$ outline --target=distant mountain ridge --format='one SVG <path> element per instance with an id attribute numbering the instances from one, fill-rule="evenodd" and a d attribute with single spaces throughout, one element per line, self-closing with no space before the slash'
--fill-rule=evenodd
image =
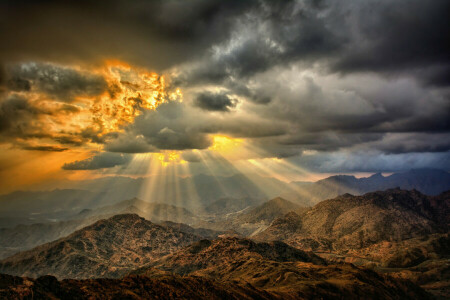
<path id="1" fill-rule="evenodd" d="M 276 197 L 281 197 L 295 203 L 305 206 L 311 206 L 325 199 L 330 199 L 342 194 L 349 193 L 356 195 L 390 188 L 415 189 L 429 195 L 436 195 L 450 189 L 450 175 L 447 171 L 432 169 L 419 169 L 400 173 L 396 173 L 385 177 L 378 173 L 366 178 L 359 178 L 343 175 L 332 176 L 325 179 L 310 183 L 302 182 L 283 182 L 276 179 L 254 175 L 250 176 L 236 175 L 225 177 L 217 177 L 206 175 L 198 175 L 187 178 L 178 178 L 176 182 L 169 182 L 155 190 L 148 199 L 141 197 L 140 192 L 147 183 L 145 178 L 131 178 L 118 176 L 82 181 L 77 181 L 65 183 L 65 189 L 58 189 L 51 191 L 41 191 L 15 192 L 0 196 L 0 227 L 10 227 L 19 224 L 30 224 L 51 219 L 61 220 L 84 209 L 93 209 L 108 205 L 113 205 L 125 199 L 139 198 L 147 202 L 168 204 L 183 207 L 189 210 L 200 211 L 206 209 L 206 213 L 234 212 L 251 205 L 259 204 Z M 173 187 L 176 183 L 180 189 L 176 194 Z M 183 199 L 179 199 L 179 195 L 183 195 Z M 246 203 L 241 204 L 240 198 Z"/>
<path id="2" fill-rule="evenodd" d="M 208 221 L 203 220 L 195 224 L 195 226 L 208 228 L 216 230 L 222 230 L 226 229 L 235 231 L 245 236 L 249 236 L 268 227 L 275 218 L 282 216 L 288 212 L 293 211 L 302 211 L 307 208 L 298 205 L 281 197 L 277 197 L 259 205 L 247 208 L 247 209 L 231 214 L 227 214 L 224 216 L 217 216 L 215 219 Z"/>
<path id="3" fill-rule="evenodd" d="M 355 176 L 343 175 L 338 175 L 329 177 L 310 184 L 306 184 L 302 182 L 298 185 L 294 192 L 290 191 L 280 195 L 288 199 L 297 199 L 295 201 L 307 203 L 313 205 L 322 200 L 333 198 L 343 194 L 348 193 L 355 195 L 359 195 L 370 192 L 381 191 L 392 188 L 400 188 L 406 190 L 410 190 L 415 189 L 427 195 L 437 195 L 445 191 L 450 190 L 450 173 L 442 170 L 434 169 L 415 169 L 405 172 L 397 173 L 384 177 L 380 172 L 366 178 L 356 178 Z"/>

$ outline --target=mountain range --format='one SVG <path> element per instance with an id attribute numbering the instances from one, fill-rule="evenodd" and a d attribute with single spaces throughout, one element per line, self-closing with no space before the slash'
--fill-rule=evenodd
<path id="1" fill-rule="evenodd" d="M 144 188 L 150 179 L 146 178 L 132 178 L 120 176 L 114 176 L 91 180 L 75 181 L 68 181 L 60 184 L 60 188 L 52 191 L 19 191 L 0 196 L 0 227 L 10 227 L 20 224 L 31 224 L 51 220 L 62 220 L 84 209 L 92 209 L 115 204 L 126 199 L 138 198 L 147 202 L 168 204 L 186 208 L 191 211 L 211 213 L 221 212 L 226 213 L 238 211 L 243 209 L 279 196 L 303 206 L 311 206 L 322 200 L 333 198 L 345 193 L 359 195 L 364 193 L 398 187 L 405 189 L 415 189 L 428 195 L 436 195 L 450 189 L 450 174 L 446 171 L 434 169 L 418 169 L 400 173 L 395 173 L 385 177 L 378 173 L 366 178 L 357 178 L 353 176 L 340 175 L 332 176 L 316 182 L 285 182 L 272 178 L 252 174 L 244 175 L 240 174 L 226 177 L 216 177 L 202 174 L 184 178 L 179 178 L 159 184 L 150 194 L 145 193 Z M 182 200 L 179 195 L 184 195 Z M 177 185 L 177 189 L 172 188 Z"/>
<path id="2" fill-rule="evenodd" d="M 334 176 L 312 183 L 270 181 L 269 177 L 245 189 L 235 186 L 230 193 L 217 193 L 208 176 L 200 176 L 199 182 L 211 183 L 211 192 L 204 186 L 203 195 L 210 195 L 199 202 L 201 206 L 183 206 L 189 199 L 172 203 L 169 197 L 167 202 L 147 201 L 134 197 L 119 201 L 119 196 L 108 199 L 107 193 L 101 192 L 101 188 L 89 190 L 69 189 L 46 192 L 18 192 L 0 197 L 1 210 L 0 224 L 13 220 L 12 224 L 0 228 L 0 272 L 10 275 L 0 275 L 0 297 L 27 297 L 35 295 L 59 298 L 101 298 L 101 294 L 113 297 L 139 297 L 180 298 L 293 299 L 317 297 L 327 298 L 408 299 L 427 299 L 431 294 L 440 299 L 450 298 L 450 279 L 448 263 L 450 250 L 450 191 L 436 194 L 450 184 L 447 172 L 436 170 L 413 170 L 388 176 L 377 174 L 367 178 L 348 176 Z M 268 194 L 258 194 L 260 182 L 279 186 L 278 196 L 267 200 Z M 233 176 L 227 179 L 230 185 L 241 177 L 246 185 L 251 177 Z M 372 189 L 394 185 L 416 188 L 407 190 L 396 187 L 378 191 Z M 52 206 L 52 210 L 41 209 L 38 203 Z M 136 183 L 138 179 L 123 179 L 123 183 Z M 101 193 L 102 199 L 94 198 Z"/>
<path id="3" fill-rule="evenodd" d="M 114 204 L 92 209 L 84 209 L 80 212 L 69 216 L 63 221 L 42 221 L 38 223 L 30 224 L 22 224 L 7 228 L 0 228 L 0 259 L 6 257 L 23 250 L 28 250 L 38 245 L 52 241 L 68 235 L 79 229 L 92 224 L 98 220 L 111 217 L 118 214 L 136 214 L 150 221 L 172 227 L 177 226 L 181 222 L 183 226 L 191 228 L 191 232 L 199 232 L 201 236 L 210 237 L 223 233 L 208 229 L 199 228 L 197 229 L 192 228 L 184 224 L 191 224 L 198 221 L 198 217 L 194 216 L 191 212 L 186 209 L 167 204 L 145 202 L 138 199 L 134 198 Z"/>
<path id="4" fill-rule="evenodd" d="M 23 298 L 31 297 L 70 299 L 132 298 L 184 299 L 198 298 L 203 299 L 307 299 L 314 297 L 328 299 L 364 297 L 366 299 L 432 299 L 424 290 L 408 281 L 378 274 L 373 271 L 342 263 L 330 264 L 316 255 L 289 246 L 281 242 L 257 243 L 247 239 L 233 238 L 223 238 L 215 240 L 201 240 L 161 258 L 153 261 L 119 279 L 59 280 L 51 276 L 46 276 L 35 279 L 1 275 L 0 296 Z M 120 218 L 134 218 L 129 215 L 125 215 Z M 112 263 L 117 264 L 115 259 Z"/>
<path id="5" fill-rule="evenodd" d="M 361 196 L 345 194 L 336 198 L 323 201 L 303 213 L 290 212 L 274 221 L 268 228 L 251 237 L 261 241 L 283 241 L 295 248 L 312 251 L 330 261 L 343 261 L 372 268 L 380 272 L 387 273 L 404 278 L 408 278 L 438 294 L 443 293 L 448 297 L 450 288 L 450 276 L 448 272 L 448 262 L 450 250 L 449 222 L 450 208 L 450 193 L 446 192 L 436 196 L 427 196 L 415 190 L 409 191 L 393 189 L 385 191 L 368 193 Z"/>

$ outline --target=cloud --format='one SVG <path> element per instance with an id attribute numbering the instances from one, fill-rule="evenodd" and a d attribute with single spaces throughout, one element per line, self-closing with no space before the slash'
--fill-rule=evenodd
<path id="1" fill-rule="evenodd" d="M 195 116 L 183 102 L 177 102 L 175 101 L 161 104 L 153 111 L 146 111 L 144 115 L 137 117 L 135 123 L 129 129 L 137 136 L 142 135 L 149 144 L 158 149 L 165 150 L 205 149 L 211 145 L 211 139 L 204 133 L 198 130 L 199 126 L 209 117 L 199 114 Z"/>
<path id="2" fill-rule="evenodd" d="M 59 142 L 59 147 L 95 145 L 114 153 L 142 153 L 169 150 L 186 151 L 186 161 L 197 161 L 194 149 L 206 151 L 212 144 L 214 135 L 245 139 L 246 144 L 258 149 L 260 155 L 287 158 L 302 157 L 303 164 L 323 157 L 324 162 L 318 170 L 356 169 L 369 170 L 361 152 L 367 151 L 379 158 L 372 160 L 386 166 L 390 160 L 399 166 L 401 159 L 408 163 L 413 156 L 434 164 L 450 151 L 450 96 L 449 92 L 450 52 L 446 38 L 449 34 L 450 4 L 446 0 L 352 1 L 309 0 L 303 1 L 220 1 L 216 0 L 134 1 L 113 0 L 105 4 L 69 1 L 58 3 L 51 1 L 0 5 L 0 10 L 9 10 L 0 28 L 16 30 L 0 30 L 1 56 L 6 62 L 0 104 L 0 127 L 3 142 L 38 139 L 41 147 Z M 134 69 L 126 65 L 112 66 L 104 63 L 105 58 L 118 57 L 147 68 Z M 334 165 L 327 159 L 351 159 L 354 154 L 355 164 Z M 176 91 L 180 86 L 184 101 Z M 301 153 L 317 153 L 308 157 Z M 156 74 L 147 70 L 162 71 Z"/>
<path id="3" fill-rule="evenodd" d="M 412 153 L 388 154 L 377 151 L 351 152 L 344 151 L 329 153 L 317 153 L 313 155 L 304 155 L 291 158 L 289 162 L 299 166 L 311 172 L 335 173 L 356 172 L 390 172 L 405 171 L 417 168 L 433 168 L 446 170 L 450 170 L 450 152 L 430 153 Z"/>
<path id="4" fill-rule="evenodd" d="M 205 92 L 198 94 L 194 102 L 194 105 L 199 107 L 205 110 L 212 111 L 217 111 L 228 112 L 237 105 L 237 100 L 231 96 L 225 93 L 218 93 Z"/>
<path id="5" fill-rule="evenodd" d="M 13 90 L 28 91 L 35 89 L 57 98 L 59 100 L 72 101 L 74 97 L 87 96 L 87 97 L 99 95 L 107 90 L 107 84 L 104 77 L 86 72 L 78 71 L 74 69 L 51 64 L 37 63 L 25 63 L 11 66 L 8 71 L 11 78 L 8 82 L 8 86 Z"/>
<path id="6" fill-rule="evenodd" d="M 4 134 L 0 142 L 18 145 L 30 140 L 35 144 L 44 147 L 49 144 L 59 143 L 63 145 L 82 146 L 89 143 L 104 144 L 110 141 L 139 115 L 144 111 L 153 109 L 161 103 L 167 101 L 178 101 L 180 95 L 167 89 L 161 76 L 141 68 L 134 68 L 124 63 L 113 61 L 104 63 L 101 67 L 84 69 L 48 63 L 27 63 L 9 64 L 6 72 L 7 84 L 3 94 L 0 94 L 0 130 Z M 120 145 L 116 143 L 109 146 L 114 151 L 150 151 L 155 148 L 137 149 L 136 143 L 133 147 Z"/>
<path id="7" fill-rule="evenodd" d="M 347 46 L 334 66 L 335 70 L 342 72 L 368 71 L 394 71 L 409 70 L 417 68 L 436 68 L 448 71 L 450 67 L 449 47 L 445 37 L 450 34 L 450 12 L 450 4 L 446 1 L 437 0 L 432 2 L 416 1 L 379 1 L 375 7 L 369 3 L 361 3 L 352 9 L 348 22 L 355 24 L 353 28 L 357 28 L 359 37 L 353 37 L 352 43 Z M 347 7 L 353 8 L 347 2 Z"/>
<path id="8" fill-rule="evenodd" d="M 202 157 L 197 153 L 193 151 L 184 151 L 181 156 L 182 159 L 188 162 L 194 163 L 196 162 L 200 162 L 202 161 Z"/>
<path id="9" fill-rule="evenodd" d="M 217 0 L 167 1 L 162 0 L 150 1 L 136 1 L 114 0 L 106 2 L 68 1 L 39 0 L 34 2 L 6 3 L 0 4 L 0 12 L 3 17 L 0 29 L 0 40 L 3 46 L 0 52 L 0 56 L 8 60 L 30 60 L 55 61 L 64 63 L 82 62 L 97 63 L 107 57 L 117 57 L 133 63 L 160 70 L 194 57 L 200 52 L 227 36 L 236 14 L 246 11 L 257 4 L 257 1 L 221 1 Z"/>
<path id="10" fill-rule="evenodd" d="M 104 152 L 95 155 L 87 159 L 64 164 L 62 168 L 65 170 L 94 170 L 106 168 L 111 168 L 117 166 L 124 165 L 130 162 L 132 157 L 128 155 L 108 152 Z"/>
<path id="11" fill-rule="evenodd" d="M 132 134 L 126 133 L 120 135 L 115 139 L 111 140 L 105 144 L 105 150 L 109 152 L 130 153 L 139 153 L 158 152 L 157 148 L 149 144 L 145 138 L 141 135 L 135 136 Z"/>
<path id="12" fill-rule="evenodd" d="M 28 145 L 30 146 L 24 146 L 21 148 L 25 150 L 38 151 L 42 151 L 57 152 L 61 152 L 69 150 L 69 148 L 61 147 L 57 146 L 47 145 L 34 146 Z"/>

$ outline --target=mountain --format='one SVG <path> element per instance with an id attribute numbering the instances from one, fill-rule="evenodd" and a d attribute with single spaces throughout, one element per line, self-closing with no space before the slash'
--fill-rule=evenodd
<path id="1" fill-rule="evenodd" d="M 261 203 L 261 201 L 257 199 L 248 197 L 242 198 L 232 198 L 226 197 L 228 198 L 221 198 L 206 206 L 205 208 L 205 212 L 211 214 L 225 214 L 234 213 L 245 209 L 252 206 L 257 205 Z"/>
<path id="2" fill-rule="evenodd" d="M 0 227 L 13 227 L 19 224 L 29 224 L 59 220 L 67 218 L 78 212 L 81 208 L 91 208 L 101 204 L 101 195 L 84 190 L 66 189 L 58 189 L 51 191 L 41 191 L 37 192 L 27 191 L 19 191 L 0 196 Z"/>
<path id="3" fill-rule="evenodd" d="M 346 194 L 333 199 L 322 201 L 311 209 L 301 214 L 290 213 L 274 221 L 271 226 L 254 237 L 265 240 L 287 240 L 291 244 L 295 244 L 301 248 L 303 242 L 309 243 L 312 238 L 320 243 L 310 244 L 312 249 L 334 250 L 345 249 L 361 249 L 384 241 L 395 242 L 413 238 L 427 236 L 434 233 L 447 233 L 448 225 L 445 220 L 441 218 L 437 210 L 430 201 L 431 198 L 416 191 L 406 191 L 398 189 L 394 189 L 380 192 L 368 193 L 362 196 L 354 196 Z M 324 246 L 323 241 L 327 241 Z"/>
<path id="4" fill-rule="evenodd" d="M 407 281 L 395 280 L 390 277 L 381 275 L 369 270 L 355 267 L 349 264 L 337 264 L 331 265 L 316 255 L 293 248 L 281 242 L 257 243 L 248 239 L 232 238 L 224 238 L 212 241 L 202 240 L 158 260 L 131 273 L 145 275 L 149 272 L 153 273 L 154 268 L 185 276 L 199 276 L 206 279 L 243 284 L 278 295 L 284 299 L 305 299 L 316 298 L 331 299 L 354 298 L 363 295 L 365 299 L 398 299 L 429 298 L 425 292 Z"/>
<path id="5" fill-rule="evenodd" d="M 32 224 L 21 224 L 14 227 L 0 228 L 0 259 L 4 258 L 18 252 L 30 249 L 38 245 L 50 242 L 70 234 L 101 219 L 108 218 L 118 214 L 136 214 L 151 221 L 159 223 L 167 220 L 170 221 L 189 223 L 193 223 L 198 220 L 193 214 L 184 208 L 177 207 L 172 205 L 156 203 L 149 203 L 135 198 L 128 200 L 122 201 L 116 204 L 90 209 L 84 209 L 80 212 L 66 217 L 67 221 L 50 221 L 46 220 Z M 209 236 L 213 232 L 210 232 L 204 237 Z M 213 235 L 216 236 L 223 233 L 223 232 Z"/>
<path id="6" fill-rule="evenodd" d="M 222 235 L 232 234 L 236 234 L 237 233 L 227 230 L 223 231 L 219 231 L 203 228 L 194 228 L 188 225 L 181 223 L 177 223 L 169 221 L 164 221 L 159 223 L 160 225 L 172 228 L 178 231 L 179 231 L 196 235 L 206 239 L 213 239 L 218 237 Z"/>
<path id="7" fill-rule="evenodd" d="M 279 197 L 277 197 L 255 207 L 249 207 L 239 212 L 227 214 L 221 217 L 216 215 L 215 218 L 208 221 L 201 221 L 194 226 L 199 227 L 203 227 L 217 230 L 224 229 L 233 230 L 245 236 L 250 236 L 268 227 L 275 218 L 282 216 L 288 212 L 294 210 L 302 211 L 307 209 L 289 201 Z"/>
<path id="8" fill-rule="evenodd" d="M 79 219 L 67 221 L 54 222 L 38 223 L 27 225 L 18 225 L 12 228 L 0 228 L 0 259 L 4 258 L 18 252 L 30 249 L 38 245 L 50 242 L 68 235 L 85 226 L 93 223 L 98 220 L 95 218 L 90 218 L 86 219 Z"/>
<path id="9" fill-rule="evenodd" d="M 109 277 L 118 277 L 135 268 L 178 249 L 200 239 L 199 236 L 175 230 L 173 228 L 157 225 L 136 215 L 126 214 L 115 216 L 109 219 L 101 220 L 66 237 L 17 254 L 0 261 L 0 272 L 14 275 L 35 277 L 43 275 L 53 275 L 59 278 L 80 278 Z"/>
<path id="10" fill-rule="evenodd" d="M 450 190 L 450 173 L 442 170 L 434 169 L 414 169 L 409 171 L 397 173 L 384 177 L 382 174 L 378 173 L 366 178 L 357 178 L 353 176 L 343 175 L 332 176 L 310 184 L 291 182 L 292 190 L 288 191 L 281 194 L 282 196 L 295 202 L 313 205 L 323 200 L 333 198 L 346 193 L 357 195 L 375 191 L 379 191 L 398 187 L 407 190 L 415 189 L 427 195 L 437 195 L 445 191 Z"/>
<path id="11" fill-rule="evenodd" d="M 127 200 L 111 205 L 105 206 L 92 210 L 85 211 L 76 217 L 90 217 L 98 215 L 112 216 L 112 215 L 128 213 L 136 214 L 148 220 L 155 222 L 167 221 L 187 223 L 187 224 L 191 224 L 197 220 L 197 217 L 192 214 L 191 212 L 184 208 L 162 203 L 152 203 L 141 200 L 137 198 L 132 198 L 134 199 Z"/>
<path id="12" fill-rule="evenodd" d="M 112 176 L 96 179 L 80 181 L 71 181 L 65 182 L 60 185 L 61 188 L 81 189 L 88 190 L 97 194 L 101 193 L 103 198 L 110 199 L 110 203 L 113 204 L 121 200 L 136 197 L 148 202 L 172 204 L 178 206 L 182 206 L 190 210 L 197 210 L 202 209 L 222 198 L 230 198 L 241 199 L 246 198 L 265 199 L 279 195 L 282 191 L 288 189 L 288 183 L 283 182 L 273 178 L 264 177 L 253 174 L 236 174 L 229 176 L 215 176 L 203 174 L 199 174 L 188 177 L 175 177 L 164 181 L 160 181 L 156 178 L 154 184 L 157 187 L 149 193 L 145 189 L 154 178 L 132 178 L 121 176 Z M 179 199 L 182 194 L 184 199 Z M 189 199 L 189 201 L 181 201 L 185 199 Z M 173 188 L 175 185 L 177 189 Z"/>
<path id="13" fill-rule="evenodd" d="M 133 213 L 150 220 L 166 227 L 170 227 L 178 231 L 197 235 L 203 238 L 214 238 L 224 234 L 235 234 L 235 232 L 225 231 L 224 230 L 218 231 L 202 228 L 193 228 L 186 224 L 169 221 L 160 221 L 160 219 L 181 220 L 191 222 L 194 217 L 191 213 L 184 209 L 175 207 L 171 205 L 157 204 L 149 204 L 139 200 L 128 200 L 119 205 L 93 210 L 89 209 L 85 209 L 75 216 L 78 218 L 67 221 L 37 223 L 29 225 L 18 225 L 12 228 L 0 228 L 0 260 L 18 252 L 28 250 L 42 244 L 50 242 L 66 236 L 81 228 L 92 224 L 101 219 L 108 218 L 116 214 Z M 134 205 L 141 206 L 137 204 L 140 203 L 146 207 L 142 210 L 138 210 Z M 130 206 L 124 204 L 131 203 Z"/>
<path id="14" fill-rule="evenodd" d="M 443 269 L 439 271 L 435 267 L 437 261 L 444 261 L 449 258 L 450 248 L 449 226 L 450 202 L 449 192 L 436 196 L 427 196 L 415 190 L 407 191 L 396 189 L 392 189 L 387 191 L 368 193 L 362 196 L 354 196 L 346 194 L 333 199 L 323 201 L 304 213 L 291 212 L 282 217 L 277 219 L 265 230 L 253 236 L 256 240 L 266 241 L 281 240 L 299 249 L 315 251 L 328 259 L 369 266 L 384 272 L 395 272 L 402 268 L 412 268 L 420 266 L 423 272 L 440 274 L 429 277 L 429 281 L 421 279 L 421 284 L 429 283 L 437 278 L 444 276 L 444 282 L 450 279 Z"/>
<path id="15" fill-rule="evenodd" d="M 97 179 L 78 181 L 66 181 L 60 184 L 61 189 L 49 191 L 19 191 L 4 195 L 0 195 L 0 227 L 13 227 L 19 224 L 31 224 L 65 220 L 69 218 L 75 218 L 74 214 L 84 209 L 96 209 L 103 206 L 114 205 L 126 199 L 138 198 L 150 203 L 161 203 L 185 208 L 198 214 L 225 214 L 237 212 L 249 206 L 253 206 L 271 198 L 280 196 L 302 206 L 311 206 L 325 199 L 330 199 L 342 194 L 347 193 L 358 195 L 373 191 L 399 187 L 403 189 L 416 189 L 428 195 L 435 195 L 450 189 L 450 174 L 446 171 L 431 169 L 419 169 L 406 172 L 396 173 L 386 177 L 378 173 L 366 178 L 359 178 L 344 175 L 332 176 L 314 183 L 302 182 L 296 182 L 286 183 L 273 178 L 264 177 L 253 174 L 238 174 L 231 176 L 212 176 L 202 174 L 184 178 L 178 177 L 162 182 L 153 183 L 156 188 L 150 192 L 145 190 L 152 178 L 132 178 L 121 176 L 110 176 Z M 186 222 L 186 220 L 170 220 L 176 222 Z"/>
<path id="16" fill-rule="evenodd" d="M 266 202 L 252 209 L 237 218 L 242 222 L 249 223 L 257 223 L 262 222 L 270 224 L 274 219 L 285 214 L 290 211 L 294 211 L 302 208 L 298 205 L 293 203 L 280 197 L 277 197 Z"/>

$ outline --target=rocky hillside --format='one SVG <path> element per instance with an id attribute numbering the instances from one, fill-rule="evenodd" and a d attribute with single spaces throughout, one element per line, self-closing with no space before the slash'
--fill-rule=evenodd
<path id="1" fill-rule="evenodd" d="M 200 277 L 168 275 L 155 278 L 150 278 L 146 276 L 128 276 L 121 279 L 104 279 L 70 280 L 58 281 L 54 276 L 47 276 L 36 279 L 30 279 L 0 274 L 0 299 L 87 299 L 91 300 L 98 299 L 178 299 L 262 299 L 293 299 L 292 297 L 286 298 L 280 294 L 272 293 L 247 285 L 242 285 L 230 282 L 226 283 Z"/>
<path id="2" fill-rule="evenodd" d="M 369 193 L 362 196 L 354 196 L 346 194 L 333 199 L 324 201 L 316 205 L 310 210 L 302 214 L 290 213 L 274 221 L 272 225 L 254 238 L 265 240 L 286 240 L 291 244 L 308 248 L 307 243 L 313 251 L 319 249 L 326 250 L 353 249 L 362 248 L 384 241 L 400 241 L 412 238 L 426 236 L 433 233 L 447 233 L 447 225 L 442 216 L 448 215 L 440 211 L 441 207 L 431 203 L 430 198 L 417 191 L 405 191 L 396 189 L 379 192 Z M 309 243 L 311 239 L 318 243 Z"/>
<path id="3" fill-rule="evenodd" d="M 233 230 L 245 236 L 251 236 L 254 234 L 267 228 L 275 218 L 282 216 L 288 212 L 292 211 L 303 212 L 309 209 L 298 205 L 282 198 L 278 197 L 259 205 L 234 214 L 229 214 L 222 218 L 216 216 L 216 218 L 207 222 L 206 221 L 202 221 L 196 224 L 196 226 L 208 228 L 216 230 L 221 230 L 225 229 L 229 230 Z"/>
<path id="4" fill-rule="evenodd" d="M 327 264 L 324 260 L 312 253 L 305 252 L 289 246 L 282 242 L 258 243 L 252 241 L 248 239 L 228 237 L 230 238 L 221 238 L 213 241 L 207 240 L 201 240 L 187 247 L 149 264 L 149 266 L 183 275 L 186 275 L 199 270 L 215 268 L 220 269 L 225 273 L 222 267 L 238 261 L 263 260 L 278 262 L 298 261 L 311 262 L 322 265 Z"/>
<path id="5" fill-rule="evenodd" d="M 194 228 L 188 225 L 182 223 L 178 223 L 169 221 L 165 221 L 158 223 L 161 225 L 167 227 L 173 228 L 173 229 L 178 231 L 192 234 L 207 239 L 213 239 L 225 234 L 235 234 L 235 232 L 229 231 L 219 231 L 203 228 Z"/>
<path id="6" fill-rule="evenodd" d="M 257 243 L 247 239 L 231 238 L 225 238 L 212 241 L 203 240 L 160 259 L 144 268 L 139 269 L 133 273 L 142 275 L 153 274 L 154 268 L 182 275 L 197 276 L 222 282 L 234 282 L 279 295 L 284 299 L 334 298 L 342 298 L 389 299 L 428 298 L 427 294 L 421 289 L 407 281 L 396 280 L 389 277 L 380 275 L 370 270 L 358 268 L 349 264 L 342 264 L 330 265 L 316 255 L 293 248 L 281 242 Z"/>
<path id="7" fill-rule="evenodd" d="M 53 242 L 42 245 L 28 251 L 22 252 L 0 261 L 0 272 L 14 275 L 36 277 L 44 275 L 53 275 L 59 278 L 84 278 L 107 277 L 119 277 L 131 270 L 200 239 L 200 237 L 189 233 L 178 231 L 172 228 L 154 224 L 136 215 L 126 214 L 115 216 L 109 219 L 101 220 L 70 235 Z"/>
<path id="8" fill-rule="evenodd" d="M 264 231 L 254 236 L 255 239 L 266 241 L 281 240 L 299 249 L 316 251 L 329 260 L 350 262 L 359 265 L 369 266 L 381 271 L 390 273 L 412 268 L 416 270 L 401 274 L 413 274 L 409 278 L 424 286 L 433 287 L 439 295 L 443 292 L 450 297 L 450 277 L 445 268 L 435 268 L 441 262 L 448 264 L 450 249 L 449 227 L 450 199 L 448 192 L 432 197 L 424 195 L 417 191 L 407 191 L 394 189 L 381 192 L 368 193 L 362 196 L 353 196 L 348 194 L 329 200 L 324 201 L 314 206 L 311 210 L 299 214 L 291 212 L 282 217 L 277 219 Z M 424 276 L 418 276 L 418 269 L 430 275 Z"/>
<path id="9" fill-rule="evenodd" d="M 238 217 L 239 221 L 243 223 L 257 223 L 262 222 L 270 224 L 274 219 L 287 213 L 287 212 L 300 210 L 300 206 L 282 198 L 278 197 L 266 202 L 250 210 L 244 214 Z"/>

